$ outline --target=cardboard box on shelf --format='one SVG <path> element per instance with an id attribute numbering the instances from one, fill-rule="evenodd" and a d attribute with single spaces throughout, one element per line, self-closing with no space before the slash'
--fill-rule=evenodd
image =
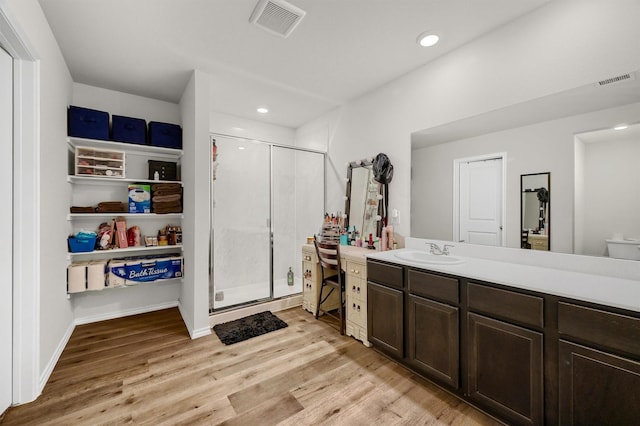
<path id="1" fill-rule="evenodd" d="M 128 187 L 128 195 L 129 213 L 151 213 L 151 186 L 148 184 L 130 184 Z"/>

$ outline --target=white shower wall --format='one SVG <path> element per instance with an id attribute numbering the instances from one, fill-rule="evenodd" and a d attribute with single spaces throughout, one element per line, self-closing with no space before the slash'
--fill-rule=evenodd
<path id="1" fill-rule="evenodd" d="M 271 298 L 278 298 L 302 293 L 301 245 L 319 229 L 324 212 L 324 154 L 306 151 L 233 137 L 214 135 L 218 151 L 216 178 L 213 187 L 214 213 L 213 224 L 213 276 L 210 294 L 210 306 L 215 309 Z M 295 277 L 293 287 L 287 284 L 287 275 L 290 267 Z M 273 251 L 270 250 L 270 232 L 273 232 Z M 271 288 L 271 271 L 273 275 L 273 292 Z"/>

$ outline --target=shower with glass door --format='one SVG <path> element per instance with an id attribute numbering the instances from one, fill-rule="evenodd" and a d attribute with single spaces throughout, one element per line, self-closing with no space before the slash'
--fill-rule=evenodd
<path id="1" fill-rule="evenodd" d="M 211 247 L 210 312 L 219 311 L 294 295 L 302 293 L 301 245 L 320 228 L 325 209 L 325 156 L 322 152 L 217 134 L 211 134 L 213 159 L 212 168 L 212 240 Z"/>

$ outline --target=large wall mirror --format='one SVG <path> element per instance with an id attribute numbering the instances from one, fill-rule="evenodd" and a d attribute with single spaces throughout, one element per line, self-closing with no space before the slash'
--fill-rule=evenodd
<path id="1" fill-rule="evenodd" d="M 551 245 L 550 218 L 550 173 L 538 173 L 532 174 L 521 175 L 521 248 L 527 249 L 550 250 Z"/>
<path id="2" fill-rule="evenodd" d="M 382 222 L 378 219 L 381 214 L 380 184 L 375 181 L 372 165 L 372 162 L 363 160 L 359 162 L 353 162 L 349 164 L 347 172 L 347 177 L 345 209 L 346 216 L 345 221 L 345 227 L 357 230 L 360 235 L 365 238 L 371 233 L 374 237 L 379 236 L 381 232 Z"/>
<path id="3" fill-rule="evenodd" d="M 637 208 L 640 204 L 640 181 L 637 177 L 637 161 L 640 151 L 640 93 L 640 71 L 630 73 L 631 77 L 610 85 L 591 84 L 462 120 L 414 132 L 411 136 L 411 237 L 453 240 L 454 160 L 500 152 L 506 153 L 504 230 L 507 247 L 518 248 L 522 246 L 521 175 L 532 175 L 542 171 L 550 172 L 553 177 L 553 190 L 549 192 L 549 205 L 554 204 L 546 216 L 548 231 L 552 229 L 551 251 L 596 256 L 608 256 L 607 242 L 613 235 L 640 239 L 640 223 L 637 219 Z"/>

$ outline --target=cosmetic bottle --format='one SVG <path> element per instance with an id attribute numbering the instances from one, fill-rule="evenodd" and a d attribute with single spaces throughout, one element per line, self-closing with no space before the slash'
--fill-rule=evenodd
<path id="1" fill-rule="evenodd" d="M 294 274 L 291 267 L 289 267 L 289 271 L 287 273 L 287 282 L 288 286 L 293 286 L 294 284 Z"/>
<path id="2" fill-rule="evenodd" d="M 381 237 L 381 251 L 386 251 L 388 248 L 387 232 L 387 228 L 385 227 L 382 228 Z"/>

